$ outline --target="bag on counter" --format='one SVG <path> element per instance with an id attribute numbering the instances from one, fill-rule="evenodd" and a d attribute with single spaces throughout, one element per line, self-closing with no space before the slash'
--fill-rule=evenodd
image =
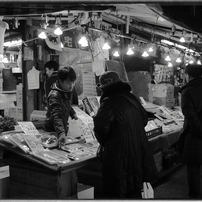
<path id="1" fill-rule="evenodd" d="M 154 191 L 150 183 L 149 182 L 145 182 L 143 183 L 142 198 L 147 199 L 155 198 L 154 197 Z"/>
<path id="2" fill-rule="evenodd" d="M 102 163 L 104 152 L 104 147 L 100 145 L 98 146 L 100 147 L 98 147 L 96 155 L 100 160 Z"/>

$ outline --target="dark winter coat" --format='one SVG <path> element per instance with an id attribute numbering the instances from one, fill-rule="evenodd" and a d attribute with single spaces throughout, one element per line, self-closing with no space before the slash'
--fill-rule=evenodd
<path id="1" fill-rule="evenodd" d="M 202 78 L 195 78 L 183 87 L 182 87 L 180 91 L 181 93 L 181 103 L 182 113 L 183 113 L 185 117 L 185 121 L 183 130 L 184 130 L 186 134 L 183 151 L 182 154 L 182 162 L 186 163 L 187 164 L 202 164 Z"/>
<path id="2" fill-rule="evenodd" d="M 118 83 L 108 88 L 108 91 L 105 91 L 101 97 L 100 102 L 100 107 L 97 114 L 94 118 L 94 129 L 95 135 L 99 143 L 104 146 L 103 169 L 104 190 L 108 198 L 141 198 L 141 192 L 143 181 L 152 181 L 156 176 L 156 170 L 152 153 L 149 147 L 148 139 L 147 139 L 144 128 L 147 123 L 147 115 L 145 110 L 141 105 L 138 99 L 132 94 L 130 85 L 126 83 Z M 120 95 L 124 95 L 133 101 L 134 105 L 126 98 Z"/>
<path id="3" fill-rule="evenodd" d="M 55 83 L 52 88 L 52 89 L 49 94 L 48 99 L 48 108 L 47 115 L 46 113 L 47 118 L 45 122 L 45 129 L 49 131 L 55 131 L 59 136 L 62 132 L 63 133 L 67 134 L 68 130 L 68 120 L 69 116 L 74 117 L 72 116 L 76 113 L 75 112 L 71 106 L 72 100 L 72 93 L 68 93 L 64 91 L 60 88 L 58 83 Z"/>

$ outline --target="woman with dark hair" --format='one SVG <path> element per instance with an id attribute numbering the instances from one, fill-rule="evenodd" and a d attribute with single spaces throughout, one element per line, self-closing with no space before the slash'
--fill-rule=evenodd
<path id="1" fill-rule="evenodd" d="M 72 103 L 72 91 L 73 91 L 76 79 L 76 74 L 74 70 L 71 66 L 67 66 L 67 67 L 60 68 L 58 72 L 58 78 L 56 82 L 52 87 L 52 89 L 49 94 L 47 99 L 48 103 L 48 108 L 46 118 L 47 116 L 44 128 L 47 131 L 54 131 L 57 133 L 59 142 L 59 147 L 63 145 L 65 140 L 65 136 L 67 135 L 68 131 L 68 119 L 70 115 L 72 119 L 78 119 L 77 115 L 76 114 L 71 105 Z"/>

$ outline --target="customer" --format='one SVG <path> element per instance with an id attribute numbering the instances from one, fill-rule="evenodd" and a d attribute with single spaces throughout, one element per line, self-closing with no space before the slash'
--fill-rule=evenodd
<path id="1" fill-rule="evenodd" d="M 186 136 L 182 153 L 182 162 L 187 164 L 187 173 L 189 190 L 189 194 L 190 198 L 198 198 L 202 199 L 202 190 L 201 186 L 202 180 L 201 181 L 202 175 L 201 171 L 202 157 L 202 77 L 201 79 L 202 71 L 202 66 L 195 64 L 189 64 L 186 68 L 186 72 L 189 78 L 189 82 L 184 86 L 180 89 L 181 97 L 181 106 L 182 112 L 185 118 L 183 130 L 184 130 Z"/>
<path id="2" fill-rule="evenodd" d="M 131 92 L 131 86 L 126 82 L 122 81 L 117 73 L 113 71 L 108 71 L 101 75 L 100 77 L 98 86 L 102 91 L 100 102 L 100 107 L 94 119 L 94 129 L 95 135 L 100 145 L 104 147 L 104 152 L 102 161 L 103 163 L 102 167 L 104 191 L 106 198 L 111 199 L 140 199 L 143 182 L 148 182 L 155 179 L 157 173 L 152 153 L 149 147 L 148 140 L 146 136 L 144 128 L 148 121 L 146 112 L 140 103 L 139 99 L 134 96 Z"/>
<path id="3" fill-rule="evenodd" d="M 44 83 L 44 87 L 45 93 L 44 100 L 47 105 L 47 98 L 49 94 L 49 93 L 51 90 L 51 86 L 56 82 L 58 74 L 59 64 L 55 61 L 47 61 L 49 62 L 45 63 L 44 67 L 46 72 L 47 78 Z M 77 105 L 78 105 L 78 97 L 77 93 L 75 89 L 75 88 L 74 86 L 72 100 L 72 104 Z"/>
<path id="4" fill-rule="evenodd" d="M 57 133 L 59 140 L 59 148 L 63 143 L 64 145 L 65 137 L 68 132 L 68 119 L 70 115 L 73 119 L 78 119 L 78 118 L 75 112 L 71 106 L 71 101 L 72 91 L 74 87 L 76 79 L 76 74 L 73 68 L 69 66 L 66 67 L 60 68 L 58 72 L 58 78 L 55 84 L 53 84 L 52 89 L 49 94 L 48 97 L 47 102 L 48 100 L 48 105 L 47 118 L 45 123 L 44 128 L 47 131 L 54 131 Z"/>

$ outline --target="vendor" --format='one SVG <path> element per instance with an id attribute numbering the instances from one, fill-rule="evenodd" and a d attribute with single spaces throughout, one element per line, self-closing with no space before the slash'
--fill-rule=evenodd
<path id="1" fill-rule="evenodd" d="M 44 89 L 45 93 L 44 97 L 44 101 L 46 104 L 47 106 L 47 98 L 51 90 L 51 86 L 57 81 L 59 65 L 56 61 L 50 61 L 46 62 L 44 66 L 46 73 L 47 78 L 44 83 Z M 78 97 L 77 93 L 75 89 L 75 87 L 74 86 L 72 93 L 73 91 L 73 95 L 71 100 L 73 105 L 78 105 Z"/>
<path id="2" fill-rule="evenodd" d="M 55 131 L 57 133 L 59 142 L 59 147 L 60 147 L 64 144 L 65 138 L 68 132 L 68 120 L 69 116 L 73 119 L 78 119 L 78 118 L 74 110 L 71 105 L 72 104 L 71 100 L 73 95 L 72 91 L 73 91 L 76 79 L 76 74 L 74 70 L 71 66 L 67 66 L 59 69 L 58 73 L 58 77 L 56 83 L 53 84 L 51 88 L 52 89 L 49 94 L 47 99 L 48 105 L 48 110 L 46 115 L 46 119 L 44 127 L 45 130 L 51 132 L 51 131 Z"/>

